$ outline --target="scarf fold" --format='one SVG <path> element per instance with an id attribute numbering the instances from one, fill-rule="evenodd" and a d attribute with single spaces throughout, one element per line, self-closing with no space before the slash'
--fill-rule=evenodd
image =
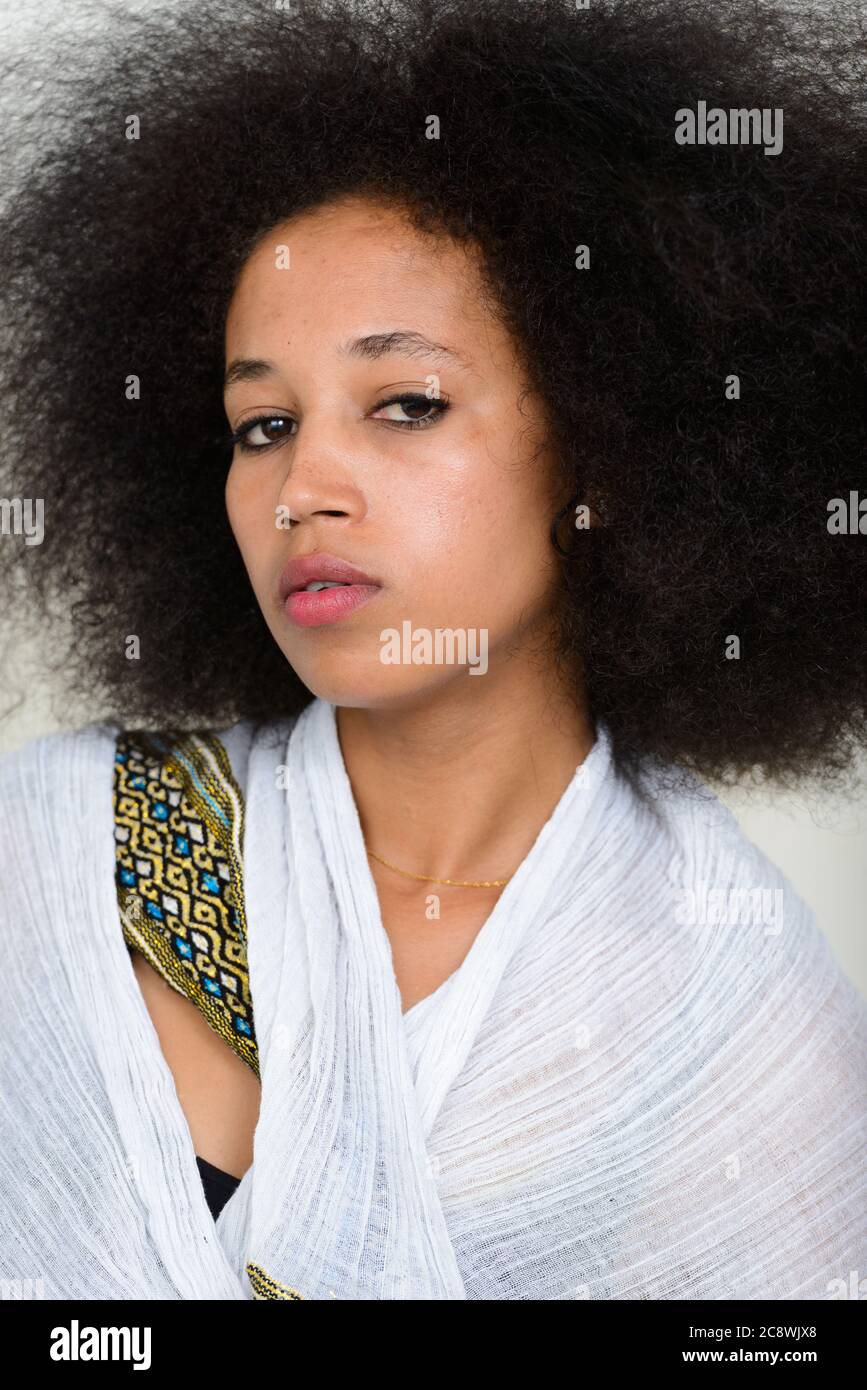
<path id="1" fill-rule="evenodd" d="M 867 1007 L 839 967 L 807 906 L 711 794 L 662 793 L 645 805 L 615 773 L 605 726 L 453 976 L 404 1015 L 332 705 L 316 699 L 296 720 L 268 725 L 246 741 L 244 880 L 249 978 L 263 1091 L 251 1166 L 215 1223 L 206 1205 L 188 1127 L 124 944 L 115 893 L 111 782 L 117 730 L 106 724 L 38 740 L 0 759 L 0 928 L 8 1003 L 0 1024 L 0 1278 L 43 1280 L 45 1297 L 287 1299 L 851 1298 L 851 1272 L 867 1267 Z"/>

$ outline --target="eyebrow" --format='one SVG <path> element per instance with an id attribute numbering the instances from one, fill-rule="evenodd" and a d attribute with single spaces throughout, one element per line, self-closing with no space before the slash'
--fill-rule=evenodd
<path id="1" fill-rule="evenodd" d="M 449 348 L 430 340 L 420 333 L 413 331 L 396 330 L 388 333 L 378 333 L 352 339 L 343 344 L 339 350 L 341 355 L 375 361 L 386 355 L 400 355 L 412 358 L 424 358 L 465 371 L 468 364 Z M 224 390 L 238 382 L 255 382 L 278 373 L 277 364 L 264 359 L 248 359 L 240 358 L 229 364 L 224 381 Z"/>

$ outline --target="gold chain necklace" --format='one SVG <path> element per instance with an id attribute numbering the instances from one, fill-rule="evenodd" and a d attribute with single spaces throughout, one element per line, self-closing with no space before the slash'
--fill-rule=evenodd
<path id="1" fill-rule="evenodd" d="M 457 881 L 449 879 L 440 879 L 408 872 L 389 862 L 368 849 L 367 853 L 371 858 L 397 872 L 414 880 L 463 887 L 501 887 L 508 883 L 509 879 L 485 881 Z"/>

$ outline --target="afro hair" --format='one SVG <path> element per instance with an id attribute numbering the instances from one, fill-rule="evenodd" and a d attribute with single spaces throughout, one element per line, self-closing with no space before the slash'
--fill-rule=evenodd
<path id="1" fill-rule="evenodd" d="M 83 694 L 101 718 L 190 729 L 294 714 L 312 698 L 271 639 L 225 516 L 226 424 L 222 402 L 223 324 L 236 279 L 255 242 L 282 219 L 356 192 L 404 207 L 416 226 L 474 242 L 483 252 L 484 274 L 550 417 L 568 495 L 592 502 L 602 524 L 578 533 L 569 509 L 551 524 L 564 582 L 558 658 L 578 679 L 592 715 L 607 722 L 617 763 L 628 771 L 658 758 L 724 784 L 751 772 L 784 784 L 841 774 L 865 736 L 867 539 L 859 527 L 858 489 L 865 489 L 866 45 L 858 6 L 837 0 L 832 10 L 721 0 L 280 0 L 275 4 L 213 2 L 111 16 L 106 28 L 40 39 L 51 71 L 34 108 L 6 126 L 2 152 L 27 166 L 0 219 L 5 287 L 0 373 L 3 413 L 1 576 L 13 610 L 39 613 L 67 693 Z M 681 143 L 678 113 L 715 109 L 782 113 L 782 148 L 752 142 Z M 44 501 L 43 543 L 22 545 L 7 524 L 20 498 Z M 129 633 L 140 638 L 142 660 L 125 659 Z M 851 524 L 833 526 L 837 498 Z M 7 60 L 7 86 L 21 71 Z"/>

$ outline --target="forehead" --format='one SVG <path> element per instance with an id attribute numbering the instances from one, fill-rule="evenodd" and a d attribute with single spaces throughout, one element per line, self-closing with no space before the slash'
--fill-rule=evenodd
<path id="1" fill-rule="evenodd" d="M 261 238 L 241 270 L 226 318 L 227 353 L 259 351 L 290 333 L 314 335 L 319 344 L 342 342 L 351 331 L 372 332 L 387 326 L 410 325 L 418 331 L 468 349 L 480 333 L 491 333 L 492 324 L 482 302 L 481 278 L 476 251 L 445 236 L 433 236 L 418 231 L 398 209 L 355 200 L 313 209 L 275 226 Z"/>

